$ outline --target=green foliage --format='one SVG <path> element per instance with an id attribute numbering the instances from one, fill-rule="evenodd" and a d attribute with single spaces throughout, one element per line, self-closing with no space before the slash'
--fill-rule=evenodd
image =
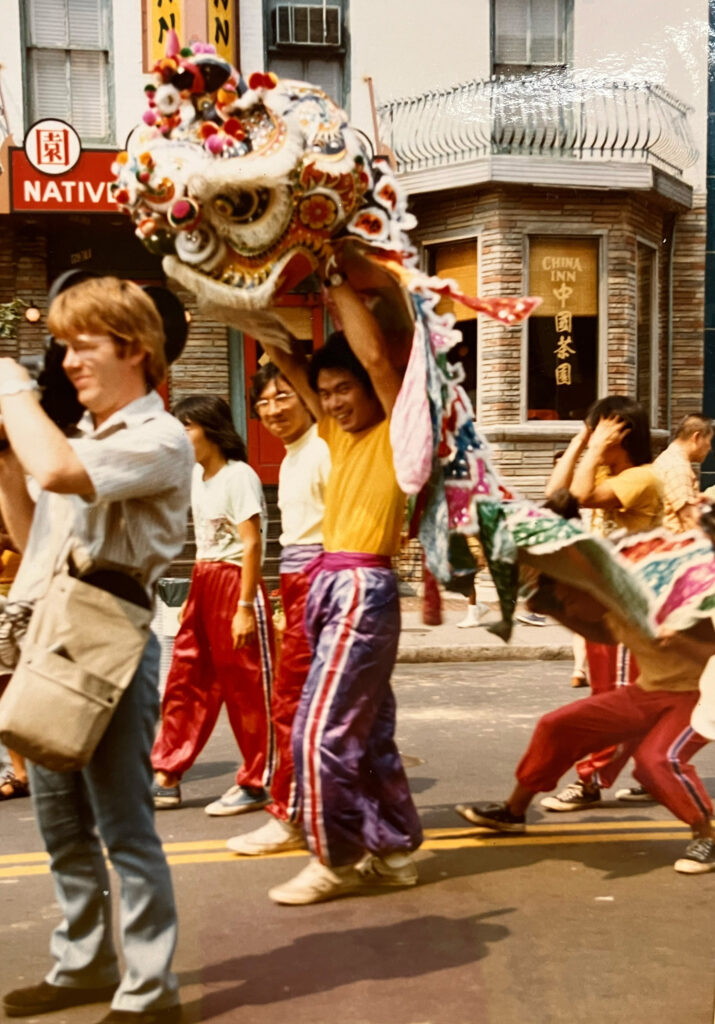
<path id="1" fill-rule="evenodd" d="M 17 335 L 17 327 L 19 322 L 23 316 L 23 312 L 27 305 L 23 300 L 17 298 L 8 302 L 0 303 L 0 338 L 15 338 Z"/>

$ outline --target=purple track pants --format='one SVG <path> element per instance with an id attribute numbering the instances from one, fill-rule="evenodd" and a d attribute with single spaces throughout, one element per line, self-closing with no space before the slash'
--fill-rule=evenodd
<path id="1" fill-rule="evenodd" d="M 367 851 L 381 856 L 391 852 L 415 850 L 423 840 L 421 827 L 394 738 L 396 703 L 389 681 L 396 657 L 400 625 L 400 612 L 396 580 L 390 569 L 362 567 L 319 572 L 311 585 L 306 610 L 306 632 L 314 655 L 297 712 L 293 732 L 293 745 L 297 784 L 301 793 L 306 834 L 311 852 L 324 863 L 337 867 L 356 863 Z"/>

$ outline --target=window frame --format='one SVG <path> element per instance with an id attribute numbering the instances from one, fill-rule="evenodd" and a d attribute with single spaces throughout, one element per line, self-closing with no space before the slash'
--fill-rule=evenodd
<path id="1" fill-rule="evenodd" d="M 546 224 L 533 222 L 523 228 L 523 247 L 522 251 L 524 294 L 530 295 L 530 246 L 532 236 L 558 238 L 594 238 L 598 240 L 597 279 L 598 295 L 597 311 L 598 320 L 597 341 L 598 349 L 596 358 L 597 376 L 595 394 L 596 400 L 607 394 L 608 380 L 608 255 L 609 234 L 608 229 L 594 229 L 592 225 L 569 224 L 568 228 L 556 229 L 552 222 Z M 528 420 L 529 354 L 528 334 L 529 317 L 521 323 L 520 359 L 521 363 L 520 398 L 519 418 L 521 423 L 531 426 L 541 421 Z M 555 420 L 548 423 L 569 424 L 574 420 Z"/>
<path id="2" fill-rule="evenodd" d="M 475 249 L 477 264 L 477 295 L 482 295 L 482 235 L 484 228 L 480 227 L 454 229 L 442 232 L 438 235 L 432 235 L 419 239 L 420 250 L 419 261 L 419 267 L 425 274 L 430 274 L 430 267 L 431 251 L 442 245 L 447 245 L 459 242 L 473 242 Z M 476 401 L 474 405 L 474 416 L 477 423 L 481 422 L 482 414 L 482 376 L 485 365 L 480 357 L 480 349 L 484 343 L 480 339 L 480 319 L 479 314 L 476 318 Z"/>
<path id="3" fill-rule="evenodd" d="M 563 5 L 563 13 L 564 23 L 562 39 L 564 60 L 557 62 L 535 62 L 528 60 L 522 64 L 514 63 L 507 65 L 497 60 L 496 13 L 496 7 L 500 0 L 490 0 L 490 66 L 492 75 L 509 75 L 528 74 L 548 69 L 566 69 L 572 64 L 574 52 L 574 0 L 559 0 Z M 532 0 L 522 0 L 528 4 L 527 11 L 527 49 L 530 49 L 530 30 L 532 13 Z M 519 69 L 508 72 L 502 72 L 495 70 L 501 66 Z M 531 57 L 529 52 L 526 57 Z"/>
<path id="4" fill-rule="evenodd" d="M 61 52 L 66 55 L 65 68 L 69 87 L 70 56 L 73 52 L 80 53 L 86 52 L 106 54 L 106 74 L 107 132 L 104 136 L 88 135 L 78 131 L 83 146 L 92 146 L 112 148 L 117 145 L 116 126 L 115 81 L 113 6 L 112 0 L 99 0 L 100 5 L 104 38 L 102 47 L 86 45 L 71 48 L 64 45 L 34 45 L 31 40 L 31 12 L 26 4 L 20 4 L 21 34 L 23 53 L 22 71 L 23 83 L 23 112 L 26 126 L 56 115 L 49 115 L 33 109 L 34 80 L 30 72 L 31 60 L 29 54 L 46 51 Z M 71 0 L 64 0 L 66 10 Z"/>

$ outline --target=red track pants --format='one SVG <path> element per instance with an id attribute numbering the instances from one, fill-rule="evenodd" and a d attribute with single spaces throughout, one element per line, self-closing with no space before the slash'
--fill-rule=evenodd
<path id="1" fill-rule="evenodd" d="M 551 712 L 540 719 L 516 773 L 519 783 L 532 792 L 553 790 L 569 767 L 587 752 L 608 742 L 634 744 L 636 764 L 634 776 L 656 799 L 687 824 L 695 825 L 712 815 L 712 803 L 689 759 L 708 742 L 690 727 L 690 717 L 699 697 L 698 690 L 684 692 L 646 691 L 635 685 L 622 687 L 575 702 Z"/>
<path id="2" fill-rule="evenodd" d="M 230 723 L 244 762 L 236 776 L 237 784 L 258 788 L 269 783 L 273 765 L 273 740 L 269 717 L 273 659 L 273 627 L 264 585 L 261 581 L 254 604 L 256 619 L 256 639 L 249 645 L 234 651 L 231 636 L 231 624 L 240 594 L 241 571 L 238 566 L 223 562 L 196 562 L 184 616 L 176 638 L 171 665 L 163 698 L 161 728 L 154 745 L 151 760 L 154 769 L 181 776 L 192 766 L 214 729 L 221 707 L 225 702 Z"/>
<path id="3" fill-rule="evenodd" d="M 586 650 L 591 690 L 594 695 L 614 690 L 619 687 L 633 684 L 638 677 L 639 669 L 635 658 L 623 644 L 614 645 L 597 643 L 586 641 Z M 610 787 L 616 779 L 633 753 L 634 743 L 620 743 L 591 754 L 576 765 L 576 769 L 579 779 L 588 784 L 594 782 L 604 789 Z"/>
<path id="4" fill-rule="evenodd" d="M 271 787 L 272 802 L 266 809 L 280 820 L 296 823 L 301 820 L 300 799 L 295 783 L 292 744 L 293 722 L 312 658 L 304 623 L 306 601 L 310 584 L 308 576 L 302 572 L 289 573 L 281 572 L 280 577 L 281 598 L 286 620 L 278 663 L 274 679 L 271 714 L 276 746 L 276 764 Z"/>

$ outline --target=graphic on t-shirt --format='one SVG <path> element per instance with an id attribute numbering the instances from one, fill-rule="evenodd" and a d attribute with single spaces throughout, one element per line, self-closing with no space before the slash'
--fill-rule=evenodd
<path id="1" fill-rule="evenodd" d="M 229 519 L 225 516 L 219 516 L 211 518 L 204 519 L 196 524 L 197 541 L 201 549 L 206 551 L 224 546 L 225 542 L 235 538 L 235 530 Z"/>

